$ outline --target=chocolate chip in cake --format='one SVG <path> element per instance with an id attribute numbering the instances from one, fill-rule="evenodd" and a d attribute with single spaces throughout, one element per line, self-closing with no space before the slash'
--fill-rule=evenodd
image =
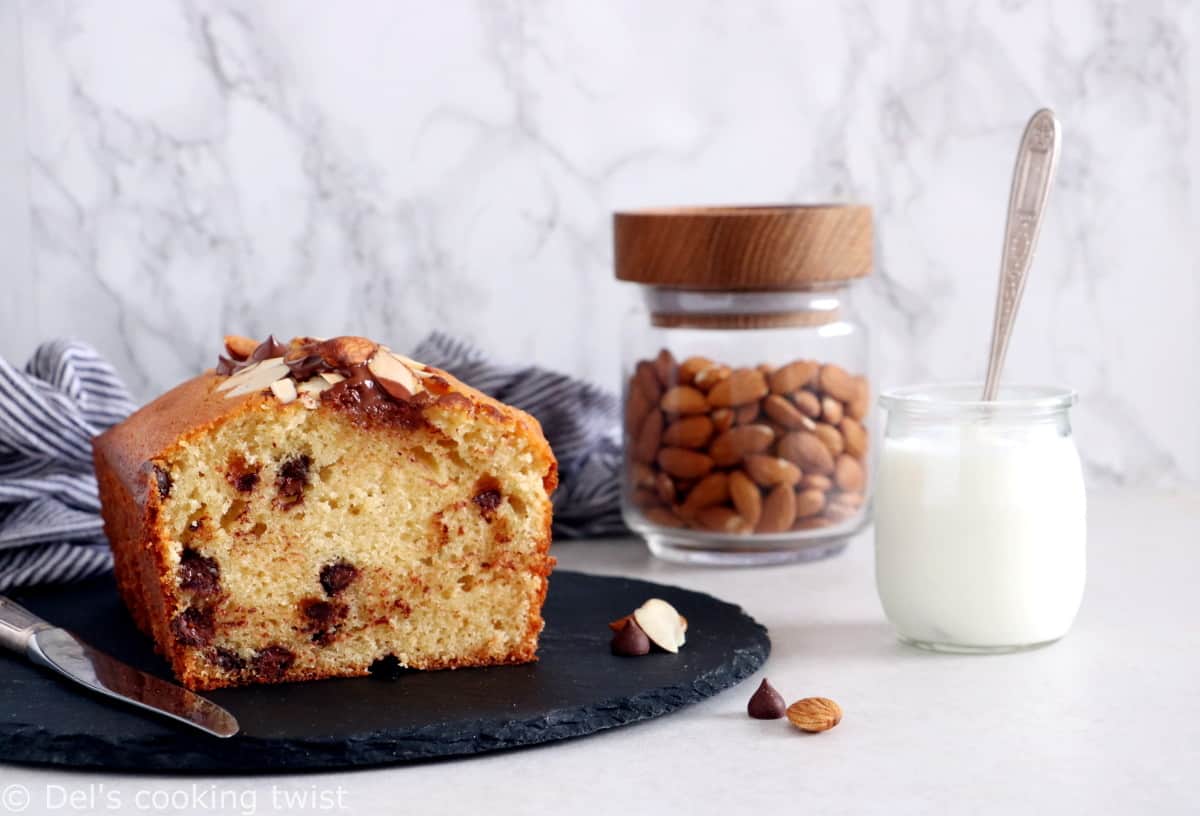
<path id="1" fill-rule="evenodd" d="M 358 570 L 354 565 L 343 559 L 340 559 L 334 563 L 328 564 L 321 568 L 319 579 L 320 583 L 326 594 L 332 597 L 338 594 L 351 584 L 358 577 Z"/>
<path id="2" fill-rule="evenodd" d="M 246 667 L 246 661 L 239 654 L 231 650 L 221 647 L 217 647 L 211 659 L 213 663 L 223 670 L 230 672 L 240 672 Z"/>
<path id="3" fill-rule="evenodd" d="M 400 663 L 399 659 L 393 654 L 387 654 L 384 657 L 377 659 L 371 663 L 368 670 L 371 676 L 377 679 L 386 680 L 397 680 L 406 670 Z"/>
<path id="4" fill-rule="evenodd" d="M 215 559 L 204 556 L 194 549 L 185 547 L 181 555 L 179 570 L 179 584 L 182 589 L 194 592 L 200 595 L 209 595 L 217 593 L 219 589 L 220 573 L 219 565 Z"/>
<path id="5" fill-rule="evenodd" d="M 166 499 L 170 495 L 173 484 L 173 481 L 169 473 L 164 468 L 156 463 L 153 468 L 158 494 L 161 499 Z"/>
<path id="6" fill-rule="evenodd" d="M 275 504 L 282 509 L 287 509 L 303 501 L 303 492 L 309 481 L 309 472 L 312 462 L 311 457 L 306 454 L 300 454 L 286 459 L 279 467 L 275 483 L 278 494 Z"/>
<path id="7" fill-rule="evenodd" d="M 258 484 L 261 466 L 248 464 L 241 455 L 235 455 L 230 458 L 225 475 L 226 481 L 239 492 L 252 492 Z"/>
<path id="8" fill-rule="evenodd" d="M 325 629 L 336 625 L 345 620 L 348 613 L 348 608 L 345 604 L 326 601 L 313 598 L 301 600 L 300 607 L 302 615 L 311 627 Z"/>
<path id="9" fill-rule="evenodd" d="M 295 654 L 285 647 L 278 645 L 271 645 L 260 651 L 253 659 L 253 670 L 260 680 L 281 680 L 295 662 Z"/>
<path id="10" fill-rule="evenodd" d="M 172 632 L 177 642 L 182 645 L 195 647 L 207 645 L 212 639 L 215 633 L 213 617 L 211 609 L 190 607 L 173 619 L 171 625 Z"/>
<path id="11" fill-rule="evenodd" d="M 499 489 L 500 485 L 497 479 L 492 476 L 485 476 L 478 481 L 475 487 L 475 493 L 472 500 L 477 506 L 485 520 L 490 522 L 494 518 L 496 510 L 502 500 L 502 495 Z"/>

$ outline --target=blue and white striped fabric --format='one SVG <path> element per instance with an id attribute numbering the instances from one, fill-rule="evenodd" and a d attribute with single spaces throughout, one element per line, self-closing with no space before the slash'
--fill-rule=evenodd
<path id="1" fill-rule="evenodd" d="M 109 571 L 113 562 L 102 532 L 96 484 L 92 470 L 90 438 L 125 418 L 135 407 L 114 369 L 85 343 L 59 339 L 40 346 L 22 373 L 0 358 L 0 592 L 14 586 L 75 581 Z"/>
<path id="2" fill-rule="evenodd" d="M 126 417 L 136 407 L 114 369 L 87 344 L 70 340 L 53 340 L 40 346 L 22 372 L 0 358 L 0 591 L 19 586 L 77 581 L 112 570 L 111 556 L 102 532 L 95 478 L 92 471 L 90 438 Z M 593 385 L 531 366 L 505 366 L 489 360 L 477 349 L 436 332 L 420 344 L 411 356 L 446 370 L 479 389 L 537 416 L 560 462 L 561 485 L 554 497 L 556 535 L 565 538 L 626 533 L 619 511 L 620 450 L 617 399 Z"/>

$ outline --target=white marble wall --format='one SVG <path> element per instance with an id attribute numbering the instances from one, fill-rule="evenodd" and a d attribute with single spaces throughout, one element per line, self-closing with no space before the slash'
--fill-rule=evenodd
<path id="1" fill-rule="evenodd" d="M 1065 156 L 1008 368 L 1012 379 L 1073 384 L 1082 394 L 1076 421 L 1093 482 L 1168 485 L 1200 481 L 1200 268 L 1199 13 L 1185 0 L 773 2 L 594 2 L 171 0 L 67 2 L 0 0 L 0 261 L 5 288 L 0 353 L 21 358 L 38 338 L 67 333 L 89 339 L 115 360 L 141 395 L 148 395 L 212 362 L 221 333 L 366 333 L 404 347 L 439 326 L 504 356 L 526 358 L 615 385 L 619 321 L 635 294 L 611 278 L 610 213 L 615 208 L 656 204 L 858 199 L 877 206 L 881 262 L 859 300 L 877 328 L 881 382 L 978 376 L 983 362 L 1012 154 L 1023 121 L 1037 106 L 1052 105 L 1065 122 Z"/>

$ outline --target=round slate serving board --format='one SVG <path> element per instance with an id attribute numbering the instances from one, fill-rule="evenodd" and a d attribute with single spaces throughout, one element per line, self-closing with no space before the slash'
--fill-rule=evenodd
<path id="1" fill-rule="evenodd" d="M 361 678 L 224 689 L 205 694 L 238 717 L 242 733 L 225 741 L 103 699 L 11 653 L 0 654 L 0 758 L 10 761 L 144 771 L 283 771 L 391 763 L 475 754 L 580 736 L 666 714 L 736 684 L 762 666 L 771 648 L 765 629 L 737 607 L 704 594 L 643 581 L 559 571 L 552 576 L 537 664 L 431 672 L 402 672 L 397 679 Z M 126 614 L 110 578 L 69 587 L 11 593 L 13 598 L 53 623 L 75 632 L 93 645 L 141 669 L 168 678 L 170 673 Z M 656 651 L 637 659 L 610 655 L 608 622 L 630 612 L 649 597 L 665 598 L 689 618 L 688 644 L 676 655 Z"/>

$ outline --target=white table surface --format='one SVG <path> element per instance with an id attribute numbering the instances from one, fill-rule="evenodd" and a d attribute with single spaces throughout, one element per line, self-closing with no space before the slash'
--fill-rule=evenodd
<path id="1" fill-rule="evenodd" d="M 0 765 L 0 813 L 9 812 L 28 794 L 28 812 L 276 813 L 288 810 L 284 796 L 309 798 L 292 812 L 398 813 L 690 813 L 1200 813 L 1200 492 L 1169 494 L 1102 493 L 1090 496 L 1089 584 L 1081 613 L 1069 637 L 1043 650 L 1004 656 L 948 656 L 925 653 L 896 643 L 874 595 L 871 535 L 860 536 L 841 557 L 815 564 L 736 570 L 679 567 L 655 561 L 634 541 L 574 542 L 555 545 L 561 568 L 637 576 L 705 591 L 742 605 L 769 628 L 774 647 L 765 671 L 787 698 L 830 695 L 845 709 L 843 724 L 823 735 L 805 736 L 782 721 L 753 721 L 744 707 L 760 676 L 671 716 L 589 737 L 526 750 L 406 767 L 271 777 L 141 777 Z"/>

